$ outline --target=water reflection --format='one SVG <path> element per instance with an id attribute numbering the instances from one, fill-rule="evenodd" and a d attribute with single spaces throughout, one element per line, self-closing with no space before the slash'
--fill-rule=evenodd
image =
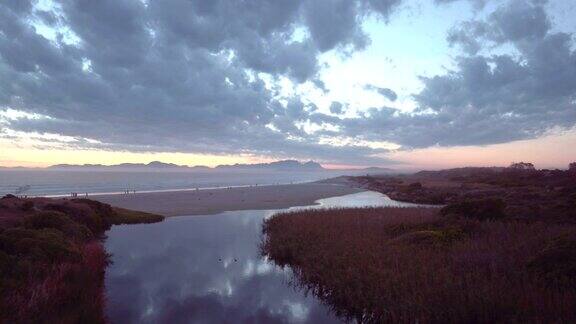
<path id="1" fill-rule="evenodd" d="M 312 206 L 296 207 L 288 208 L 291 210 L 313 208 L 328 208 L 351 207 L 379 207 L 383 206 L 396 207 L 407 207 L 424 206 L 422 205 L 396 201 L 389 198 L 389 197 L 378 192 L 369 191 L 359 193 L 323 199 L 317 201 L 318 205 Z"/>
<path id="2" fill-rule="evenodd" d="M 261 222 L 276 211 L 234 211 L 217 215 L 171 218 L 159 224 L 118 226 L 109 231 L 105 247 L 113 256 L 113 265 L 107 269 L 106 282 L 108 300 L 107 315 L 113 323 L 227 323 L 266 323 L 270 322 L 309 323 L 333 323 L 338 321 L 320 301 L 293 288 L 288 283 L 292 279 L 290 271 L 281 269 L 259 255 L 259 244 L 261 240 Z M 319 201 L 321 206 L 390 205 L 386 197 L 376 193 L 367 192 Z"/>

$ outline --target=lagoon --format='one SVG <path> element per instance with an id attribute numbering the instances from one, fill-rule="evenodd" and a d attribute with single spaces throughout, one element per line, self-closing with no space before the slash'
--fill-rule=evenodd
<path id="1" fill-rule="evenodd" d="M 116 226 L 107 232 L 106 249 L 112 256 L 113 263 L 106 270 L 107 315 L 112 323 L 154 323 L 158 322 L 181 323 L 212 323 L 217 322 L 246 323 L 334 323 L 339 321 L 328 308 L 312 295 L 298 289 L 292 284 L 294 278 L 289 268 L 282 269 L 260 255 L 259 247 L 262 237 L 261 225 L 264 219 L 281 210 L 246 210 L 226 212 L 215 215 L 171 217 L 160 223 L 138 225 Z M 367 191 L 359 193 L 319 200 L 313 208 L 373 206 L 409 206 L 410 204 L 396 202 L 379 193 Z"/>

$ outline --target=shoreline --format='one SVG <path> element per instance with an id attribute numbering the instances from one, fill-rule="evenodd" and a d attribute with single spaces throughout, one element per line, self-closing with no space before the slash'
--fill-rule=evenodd
<path id="1" fill-rule="evenodd" d="M 288 183 L 281 183 L 259 184 L 219 186 L 199 187 L 176 188 L 141 190 L 136 190 L 136 193 L 156 193 L 171 192 L 190 191 L 215 190 L 233 188 L 267 187 L 271 186 L 303 184 L 316 183 L 316 182 L 321 183 L 329 180 L 332 178 L 315 181 L 296 181 Z M 51 194 L 36 194 L 14 193 L 5 193 L 8 194 L 12 194 L 18 197 L 25 198 L 86 198 L 90 199 L 95 196 L 101 196 L 122 195 L 133 194 L 134 189 L 127 189 L 124 191 L 114 191 L 92 192 L 87 192 L 87 196 L 85 192 L 76 192 L 77 197 L 72 197 L 71 193 Z"/>
<path id="2" fill-rule="evenodd" d="M 98 201 L 117 207 L 163 215 L 167 217 L 178 216 L 209 215 L 227 211 L 280 209 L 298 206 L 314 205 L 316 200 L 361 192 L 367 190 L 338 184 L 308 182 L 310 183 L 276 185 L 246 186 L 191 190 L 160 191 L 152 192 L 140 192 L 128 194 L 94 194 L 87 198 Z"/>

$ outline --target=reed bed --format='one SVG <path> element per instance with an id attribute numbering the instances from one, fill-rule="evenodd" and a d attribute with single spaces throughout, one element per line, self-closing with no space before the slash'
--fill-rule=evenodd
<path id="1" fill-rule="evenodd" d="M 294 271 L 297 285 L 317 296 L 331 307 L 335 313 L 345 319 L 360 322 L 410 322 L 433 323 L 468 322 L 478 323 L 497 322 L 576 322 L 576 227 L 550 224 L 497 221 L 486 221 L 442 217 L 437 209 L 421 208 L 356 208 L 349 209 L 307 210 L 278 214 L 265 221 L 262 253 L 281 266 L 288 266 Z"/>

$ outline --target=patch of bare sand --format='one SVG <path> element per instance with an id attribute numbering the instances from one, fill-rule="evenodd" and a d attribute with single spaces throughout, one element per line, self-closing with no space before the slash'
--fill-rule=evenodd
<path id="1" fill-rule="evenodd" d="M 113 206 L 169 216 L 197 215 L 214 214 L 226 211 L 241 210 L 260 210 L 288 208 L 294 206 L 300 206 L 313 205 L 316 200 L 360 192 L 364 190 L 341 185 L 313 183 L 305 184 L 279 185 L 220 189 L 194 190 L 130 194 L 126 195 L 93 195 L 88 198 L 113 205 Z"/>

